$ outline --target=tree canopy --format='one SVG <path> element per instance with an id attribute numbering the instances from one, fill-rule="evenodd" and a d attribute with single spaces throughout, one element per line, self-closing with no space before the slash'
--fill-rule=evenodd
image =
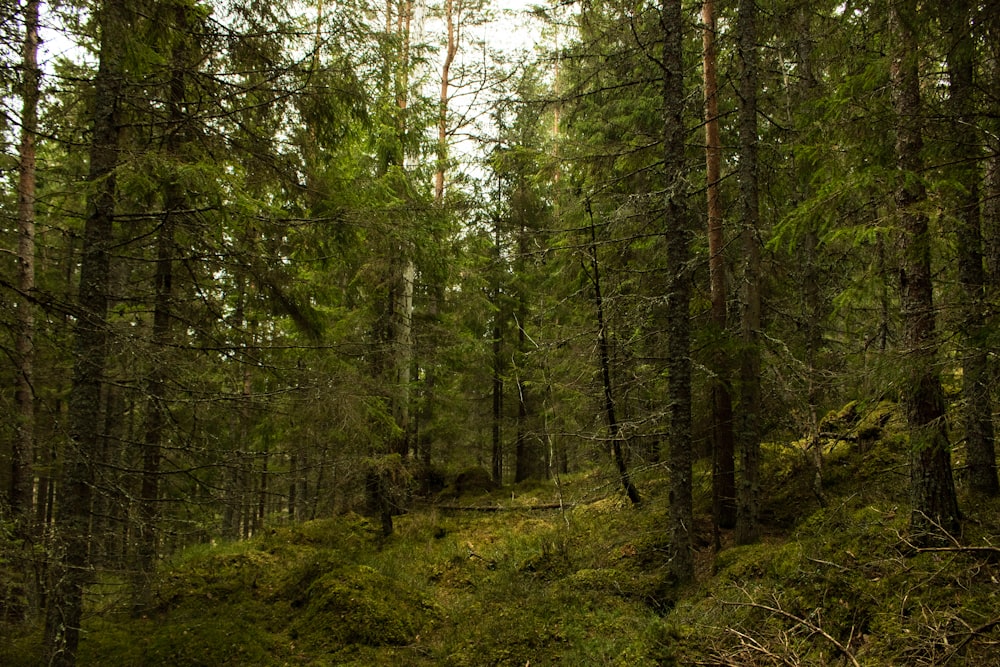
<path id="1" fill-rule="evenodd" d="M 695 579 L 695 475 L 708 461 L 714 545 L 755 543 L 768 528 L 760 470 L 772 442 L 793 442 L 813 472 L 816 503 L 826 504 L 825 464 L 833 441 L 864 448 L 870 433 L 844 431 L 895 405 L 906 422 L 909 530 L 920 549 L 953 543 L 963 531 L 960 498 L 998 495 L 993 406 L 1000 265 L 999 14 L 994 3 L 920 4 L 912 1 L 554 2 L 513 10 L 478 0 L 270 3 L 204 0 L 105 0 L 51 4 L 4 2 L 0 34 L 3 147 L 0 204 L 0 375 L 1 563 L 18 586 L 0 592 L 4 617 L 43 623 L 47 664 L 75 665 L 85 601 L 102 581 L 122 581 L 136 616 L 151 608 L 149 584 L 164 558 L 191 545 L 259 536 L 271 528 L 354 511 L 374 516 L 387 540 L 397 517 L 463 479 L 500 487 L 596 469 L 637 508 L 648 484 L 663 480 L 671 489 L 665 556 L 679 585 Z M 512 34 L 531 34 L 529 43 L 510 45 Z"/>

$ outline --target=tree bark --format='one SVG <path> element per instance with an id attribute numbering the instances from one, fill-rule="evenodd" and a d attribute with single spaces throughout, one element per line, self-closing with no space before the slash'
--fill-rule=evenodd
<path id="1" fill-rule="evenodd" d="M 521 287 L 518 291 L 518 303 L 515 317 L 517 329 L 517 358 L 515 383 L 518 403 L 517 432 L 515 438 L 515 483 L 531 479 L 545 479 L 548 474 L 548 466 L 547 453 L 540 438 L 536 435 L 529 432 L 529 418 L 536 414 L 532 404 L 533 390 L 526 379 L 528 347 L 527 325 L 528 311 L 527 291 Z M 528 228 L 522 218 L 518 235 L 518 246 L 517 275 L 525 276 L 525 259 L 528 255 Z M 523 181 L 518 187 L 525 188 Z"/>
<path id="2" fill-rule="evenodd" d="M 445 58 L 442 67 L 440 86 L 438 121 L 437 163 L 434 186 L 435 203 L 439 206 L 443 203 L 448 150 L 447 139 L 447 123 L 450 77 L 450 70 L 458 51 L 458 28 L 456 21 L 455 0 L 445 0 L 446 39 L 445 52 Z"/>
<path id="3" fill-rule="evenodd" d="M 936 339 L 928 216 L 921 210 L 927 196 L 919 175 L 923 169 L 920 89 L 917 44 L 914 25 L 917 16 L 915 0 L 898 0 L 890 4 L 889 23 L 892 40 L 891 86 L 896 122 L 896 161 L 900 182 L 894 195 L 900 224 L 899 238 L 901 257 L 899 276 L 904 349 L 906 354 L 906 375 L 904 401 L 910 437 L 911 487 L 911 529 L 917 542 L 943 538 L 942 533 L 956 534 L 960 526 L 960 516 L 952 475 L 950 445 L 946 431 L 944 398 L 936 363 L 938 344 Z"/>
<path id="4" fill-rule="evenodd" d="M 760 286 L 760 267 L 757 98 L 759 74 L 757 28 L 757 11 L 755 0 L 739 0 L 736 26 L 740 72 L 739 88 L 740 102 L 738 118 L 739 132 L 739 165 L 741 216 L 741 233 L 744 265 L 741 301 L 741 340 L 740 363 L 739 444 L 741 471 L 738 495 L 736 538 L 737 544 L 747 544 L 759 540 L 759 510 L 760 498 L 759 467 L 761 428 L 761 403 L 759 335 L 761 311 Z"/>
<path id="5" fill-rule="evenodd" d="M 158 543 L 157 534 L 161 450 L 168 416 L 167 397 L 168 363 L 161 356 L 169 349 L 173 316 L 173 268 L 177 219 L 186 204 L 184 192 L 174 175 L 164 187 L 164 213 L 157 237 L 157 253 L 154 280 L 154 302 L 151 347 L 152 363 L 147 381 L 146 418 L 142 455 L 142 478 L 139 496 L 137 558 L 133 613 L 138 615 L 151 604 L 149 579 L 154 569 Z M 183 108 L 186 89 L 186 72 L 188 56 L 186 7 L 179 3 L 175 10 L 175 29 L 178 35 L 172 54 L 171 74 L 167 92 L 168 122 L 165 147 L 168 158 L 180 162 L 185 118 Z"/>
<path id="6" fill-rule="evenodd" d="M 33 377 L 34 373 L 34 337 L 35 329 L 34 306 L 29 298 L 35 287 L 35 224 L 36 160 L 35 137 L 37 132 L 40 73 L 37 60 L 38 44 L 39 0 L 29 0 L 24 7 L 25 34 L 22 52 L 23 79 L 21 89 L 22 104 L 19 155 L 18 208 L 18 270 L 17 325 L 15 345 L 15 356 L 18 366 L 15 376 L 14 394 L 17 418 L 12 459 L 9 500 L 11 511 L 25 534 L 30 534 L 33 521 L 34 463 L 35 456 L 34 435 L 35 430 Z"/>
<path id="7" fill-rule="evenodd" d="M 622 488 L 633 505 L 641 504 L 641 497 L 631 478 L 628 468 L 623 445 L 624 438 L 617 418 L 611 370 L 611 360 L 600 275 L 600 267 L 597 246 L 596 229 L 589 199 L 585 204 L 587 213 L 590 219 L 590 238 L 589 251 L 591 266 L 591 279 L 594 293 L 598 331 L 599 361 L 601 369 L 605 416 L 607 420 L 611 445 L 612 458 L 616 466 Z"/>
<path id="8" fill-rule="evenodd" d="M 727 333 L 727 293 L 725 271 L 723 216 L 720 195 L 721 167 L 721 145 L 719 115 L 715 40 L 717 28 L 713 0 L 705 0 L 702 6 L 703 34 L 703 69 L 705 106 L 706 160 L 706 177 L 711 315 L 713 326 L 723 341 Z M 736 520 L 735 454 L 732 400 L 730 389 L 731 365 L 728 352 L 723 345 L 713 353 L 711 390 L 713 462 L 713 517 L 717 528 L 733 528 Z"/>
<path id="9" fill-rule="evenodd" d="M 116 188 L 115 171 L 118 165 L 120 129 L 118 117 L 123 85 L 123 55 L 127 21 L 125 0 L 107 0 L 97 11 L 100 30 L 99 66 L 95 81 L 94 114 L 88 181 L 92 188 L 84 230 L 73 349 L 74 363 L 69 404 L 69 439 L 64 454 L 63 478 L 58 487 L 55 511 L 56 525 L 50 590 L 44 635 L 44 658 L 47 665 L 66 667 L 74 665 L 79 641 L 84 588 L 89 578 L 89 528 L 94 456 L 99 450 L 101 433 L 98 415 L 107 357 L 109 336 L 107 322 L 109 296 L 111 248 L 113 243 Z"/>
<path id="10" fill-rule="evenodd" d="M 666 302 L 670 421 L 668 438 L 670 473 L 670 531 L 671 535 L 670 564 L 672 574 L 681 582 L 691 581 L 694 575 L 692 541 L 693 519 L 692 472 L 693 459 L 691 401 L 692 360 L 690 351 L 691 239 L 693 235 L 692 218 L 688 209 L 685 173 L 685 143 L 683 70 L 683 31 L 684 23 L 681 0 L 663 0 L 661 7 L 661 27 L 664 37 L 662 72 L 664 171 L 666 187 L 666 217 L 664 221 L 668 274 Z"/>
<path id="11" fill-rule="evenodd" d="M 502 260 L 500 222 L 496 219 L 494 234 L 494 248 L 495 252 L 494 283 L 491 288 L 491 303 L 493 314 L 492 347 L 492 409 L 491 432 L 492 437 L 491 458 L 492 479 L 495 483 L 502 486 L 503 480 L 503 454 L 502 431 L 504 379 L 503 340 L 503 310 L 501 305 L 500 264 Z"/>
<path id="12" fill-rule="evenodd" d="M 949 109 L 954 177 L 959 189 L 957 196 L 957 242 L 959 279 L 964 297 L 962 305 L 964 349 L 962 353 L 963 420 L 965 431 L 969 485 L 976 492 L 990 496 L 1000 494 L 1000 481 L 997 476 L 988 352 L 985 340 L 986 277 L 983 265 L 983 246 L 980 209 L 979 134 L 976 130 L 974 100 L 975 43 L 972 31 L 971 5 L 967 0 L 959 0 L 952 4 L 949 13 L 952 45 L 947 57 L 947 68 L 949 79 Z"/>

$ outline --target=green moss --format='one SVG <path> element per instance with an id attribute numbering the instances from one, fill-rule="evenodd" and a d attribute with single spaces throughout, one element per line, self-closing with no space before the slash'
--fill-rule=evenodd
<path id="1" fill-rule="evenodd" d="M 284 641 L 265 631 L 258 622 L 259 614 L 247 616 L 245 607 L 221 605 L 213 607 L 214 613 L 209 616 L 189 610 L 163 618 L 151 618 L 130 621 L 109 619 L 97 620 L 90 625 L 85 639 L 81 642 L 79 663 L 83 665 L 106 665 L 110 667 L 139 667 L 161 665 L 184 665 L 210 667 L 214 665 L 274 665 L 284 651 Z"/>
<path id="2" fill-rule="evenodd" d="M 807 665 L 845 664 L 839 650 L 819 629 L 845 646 L 864 664 L 996 664 L 997 629 L 990 626 L 1000 605 L 1000 561 L 993 552 L 917 552 L 906 543 L 908 511 L 896 505 L 905 497 L 905 474 L 894 475 L 905 460 L 905 440 L 897 438 L 890 418 L 880 438 L 866 451 L 845 442 L 826 456 L 826 507 L 812 495 L 810 462 L 794 444 L 770 443 L 764 447 L 764 480 L 773 517 L 784 511 L 784 523 L 766 525 L 762 543 L 713 552 L 706 508 L 694 522 L 700 582 L 680 589 L 670 581 L 666 483 L 646 484 L 642 509 L 631 508 L 618 493 L 562 511 L 455 514 L 421 511 L 398 518 L 396 535 L 383 541 L 367 520 L 353 515 L 276 529 L 253 541 L 193 549 L 172 560 L 153 588 L 160 604 L 143 619 L 88 614 L 80 665 L 446 665 L 604 665 L 755 664 L 768 652 L 779 662 Z M 980 500 L 967 506 L 967 542 L 996 545 L 1000 529 L 1000 500 Z M 3 664 L 22 665 L 36 633 L 0 647 Z M 561 489 L 592 493 L 596 478 L 582 475 Z M 535 486 L 529 499 L 544 502 L 556 496 L 557 489 Z"/>
<path id="3" fill-rule="evenodd" d="M 352 644 L 369 646 L 402 645 L 410 643 L 427 620 L 432 605 L 410 591 L 402 588 L 393 580 L 364 565 L 350 565 L 326 572 L 311 582 L 291 603 L 292 608 L 300 610 L 290 627 L 292 637 L 307 638 L 314 646 L 330 649 Z"/>

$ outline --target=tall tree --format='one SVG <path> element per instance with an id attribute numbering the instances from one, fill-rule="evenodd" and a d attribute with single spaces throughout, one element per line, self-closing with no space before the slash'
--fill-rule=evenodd
<path id="1" fill-rule="evenodd" d="M 983 179 L 982 229 L 985 272 L 988 293 L 992 300 L 996 298 L 1000 284 L 1000 130 L 999 125 L 994 118 L 992 123 L 987 127 L 986 138 L 987 147 Z M 986 23 L 985 27 L 987 36 L 985 48 L 986 62 L 983 73 L 986 90 L 995 91 L 1000 90 L 1000 17 L 995 12 Z M 997 104 L 996 93 L 991 97 L 986 98 Z"/>
<path id="2" fill-rule="evenodd" d="M 706 179 L 711 319 L 718 336 L 724 340 L 727 332 L 727 297 L 724 229 L 721 199 L 721 177 L 722 149 L 719 114 L 716 37 L 717 25 L 714 0 L 705 0 L 702 5 L 703 39 L 703 70 L 705 109 Z M 736 521 L 735 455 L 729 354 L 726 346 L 720 344 L 713 357 L 711 392 L 713 477 L 713 515 L 716 525 L 721 528 L 732 528 Z"/>
<path id="3" fill-rule="evenodd" d="M 150 343 L 152 362 L 148 376 L 142 454 L 142 474 L 138 504 L 136 582 L 133 605 L 133 613 L 142 613 L 150 603 L 149 578 L 153 571 L 157 552 L 161 463 L 162 449 L 169 418 L 167 385 L 169 378 L 169 365 L 163 355 L 170 349 L 173 321 L 175 317 L 174 264 L 176 230 L 187 203 L 178 174 L 170 173 L 163 187 L 164 212 L 156 236 L 156 254 L 154 280 L 153 317 Z M 160 17 L 168 27 L 169 35 L 167 39 L 171 52 L 166 97 L 167 117 L 164 150 L 166 157 L 177 169 L 183 160 L 182 149 L 186 130 L 184 109 L 190 65 L 190 50 L 189 14 L 194 10 L 185 2 L 179 1 L 174 4 L 172 13 Z"/>
<path id="4" fill-rule="evenodd" d="M 89 562 L 91 503 L 95 459 L 100 447 L 102 421 L 99 416 L 108 350 L 108 306 L 111 281 L 110 262 L 114 233 L 116 190 L 116 169 L 119 163 L 120 113 L 124 83 L 127 36 L 131 17 L 126 0 L 107 0 L 97 8 L 96 13 L 100 34 L 99 63 L 94 85 L 94 100 L 88 181 L 91 188 L 83 239 L 73 347 L 74 362 L 69 407 L 69 441 L 64 452 L 63 478 L 58 487 L 55 512 L 56 537 L 44 637 L 45 662 L 49 665 L 70 667 L 75 664 L 83 609 L 83 591 L 90 575 Z"/>
<path id="5" fill-rule="evenodd" d="M 633 505 L 641 504 L 641 496 L 632 480 L 626 459 L 625 440 L 619 420 L 611 367 L 611 348 L 605 311 L 605 305 L 601 282 L 601 273 L 596 232 L 596 227 L 590 202 L 588 200 L 585 205 L 590 224 L 590 236 L 588 249 L 590 262 L 590 277 L 594 294 L 597 322 L 598 352 L 603 392 L 603 405 L 610 438 L 612 459 L 615 464 L 622 489 Z"/>
<path id="6" fill-rule="evenodd" d="M 491 477 L 496 484 L 502 484 L 504 467 L 503 436 L 504 376 L 505 366 L 503 351 L 504 328 L 506 316 L 504 311 L 501 280 L 503 259 L 502 234 L 498 210 L 494 215 L 492 283 L 489 287 L 489 293 L 491 309 L 491 401 L 492 405 L 491 422 Z"/>
<path id="7" fill-rule="evenodd" d="M 740 209 L 743 264 L 741 303 L 740 397 L 738 422 L 740 468 L 736 533 L 737 543 L 745 545 L 759 539 L 760 470 L 761 410 L 761 366 L 759 342 L 761 321 L 760 272 L 760 223 L 758 169 L 758 117 L 759 62 L 756 0 L 739 0 L 736 28 L 739 69 L 739 112 L 738 116 Z"/>
<path id="8" fill-rule="evenodd" d="M 692 219 L 687 203 L 685 144 L 683 31 L 685 23 L 680 0 L 663 0 L 661 7 L 661 26 L 663 33 L 663 155 L 666 192 L 664 232 L 666 238 L 668 275 L 666 300 L 667 334 L 667 366 L 669 378 L 669 426 L 671 571 L 681 582 L 693 579 L 694 570 L 692 546 L 693 515 L 692 486 L 693 447 L 692 443 L 691 390 L 692 364 L 690 344 L 691 256 Z"/>
<path id="9" fill-rule="evenodd" d="M 11 465 L 10 504 L 13 515 L 26 524 L 32 520 L 34 481 L 35 436 L 34 365 L 35 307 L 32 300 L 35 283 L 35 255 L 36 135 L 38 131 L 38 108 L 40 93 L 40 71 L 38 63 L 38 48 L 39 0 L 29 0 L 24 7 L 24 39 L 22 49 L 22 79 L 20 92 L 22 100 L 18 174 L 18 269 L 17 328 L 15 350 L 18 367 L 15 377 L 15 401 L 17 412 L 16 431 Z"/>
<path id="10" fill-rule="evenodd" d="M 891 87 L 896 126 L 895 154 L 898 177 L 895 199 L 899 224 L 900 261 L 899 274 L 900 301 L 905 357 L 906 390 L 903 397 L 910 437 L 910 475 L 911 529 L 917 541 L 941 537 L 943 532 L 956 534 L 960 526 L 960 516 L 951 467 L 951 450 L 946 429 L 944 398 L 937 365 L 938 345 L 936 337 L 928 215 L 923 208 L 927 194 L 921 176 L 924 166 L 917 27 L 918 15 L 915 0 L 899 0 L 890 4 L 889 27 L 892 40 Z"/>
<path id="11" fill-rule="evenodd" d="M 1000 483 L 997 473 L 988 354 L 985 323 L 986 299 L 986 277 L 984 269 L 980 201 L 980 134 L 976 128 L 974 92 L 974 75 L 976 68 L 976 39 L 973 32 L 975 21 L 971 2 L 962 0 L 949 5 L 945 22 L 948 30 L 947 68 L 949 83 L 948 112 L 952 145 L 950 151 L 956 187 L 958 272 L 963 294 L 962 301 L 964 349 L 962 353 L 963 418 L 970 485 L 976 492 L 992 496 L 1000 493 Z"/>

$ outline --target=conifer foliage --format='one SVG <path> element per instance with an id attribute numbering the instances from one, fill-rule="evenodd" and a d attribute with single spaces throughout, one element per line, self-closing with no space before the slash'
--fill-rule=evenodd
<path id="1" fill-rule="evenodd" d="M 0 622 L 37 628 L 47 665 L 74 665 L 96 591 L 118 586 L 117 607 L 141 618 L 156 606 L 151 587 L 163 559 L 189 546 L 258 536 L 274 527 L 349 512 L 368 513 L 390 541 L 398 514 L 451 501 L 468 487 L 525 489 L 582 470 L 597 470 L 624 512 L 656 511 L 657 488 L 669 487 L 661 554 L 679 587 L 695 579 L 698 549 L 759 541 L 776 518 L 762 470 L 780 442 L 801 449 L 817 504 L 826 504 L 829 447 L 847 441 L 860 452 L 897 409 L 907 424 L 909 539 L 916 549 L 959 543 L 963 527 L 960 500 L 998 495 L 994 410 L 1000 261 L 1000 53 L 996 7 L 966 0 L 933 7 L 912 1 L 549 2 L 513 17 L 481 0 L 267 3 L 238 0 L 2 2 L 0 90 L 3 98 L 0 212 L 0 484 Z M 519 21 L 535 32 L 521 50 L 497 38 Z"/>

